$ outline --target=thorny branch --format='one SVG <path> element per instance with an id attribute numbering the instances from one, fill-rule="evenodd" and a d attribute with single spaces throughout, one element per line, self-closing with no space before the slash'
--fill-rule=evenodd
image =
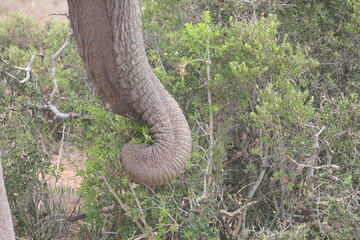
<path id="1" fill-rule="evenodd" d="M 206 71 L 206 81 L 205 83 L 207 87 L 207 97 L 209 108 L 209 125 L 207 131 L 209 138 L 209 156 L 207 160 L 207 165 L 204 173 L 203 180 L 203 192 L 201 196 L 196 199 L 197 204 L 198 203 L 205 199 L 207 197 L 209 186 L 210 188 L 211 181 L 211 177 L 213 161 L 214 145 L 215 145 L 214 140 L 214 116 L 212 108 L 212 93 L 210 88 L 211 74 L 211 60 L 210 55 L 209 40 L 207 40 L 207 44 L 206 51 L 207 59 L 203 61 L 205 65 Z"/>
<path id="2" fill-rule="evenodd" d="M 51 111 L 54 115 L 53 121 L 57 119 L 65 120 L 77 118 L 86 118 L 87 116 L 72 112 L 66 113 L 59 111 L 57 107 L 53 105 L 53 101 L 55 97 L 56 92 L 58 91 L 58 87 L 56 77 L 56 61 L 61 53 L 69 44 L 71 40 L 72 34 L 71 29 L 67 36 L 65 43 L 52 55 L 50 55 L 51 63 L 51 77 L 53 84 L 53 89 L 49 97 L 47 104 L 40 106 L 40 110 L 45 111 Z M 15 76 L 18 74 L 14 75 L 7 72 L 2 72 L 6 75 L 16 80 L 21 84 L 25 83 L 30 79 L 32 72 L 32 66 L 36 57 L 45 57 L 45 54 L 41 53 L 34 53 L 31 57 L 29 61 L 24 67 L 14 66 L 13 68 L 23 71 L 27 74 L 24 79 L 20 80 Z M 9 63 L 4 59 L 0 55 L 0 61 L 1 61 L 8 65 Z"/>
<path id="3" fill-rule="evenodd" d="M 82 115 L 77 113 L 71 112 L 65 113 L 61 112 L 53 105 L 49 103 L 46 105 L 44 105 L 39 108 L 43 111 L 51 111 L 54 115 L 54 120 L 58 119 L 65 120 L 79 118 L 87 118 L 87 115 Z"/>
<path id="4" fill-rule="evenodd" d="M 336 165 L 332 164 L 323 165 L 319 166 L 314 166 L 307 164 L 300 164 L 293 159 L 289 159 L 293 162 L 299 167 L 297 168 L 308 168 L 313 170 L 319 170 L 326 169 L 326 171 L 325 172 L 318 175 L 320 177 L 327 177 L 332 180 L 335 181 L 339 181 L 340 179 L 332 174 L 334 169 L 335 171 L 340 169 L 340 167 Z"/>
<path id="5" fill-rule="evenodd" d="M 102 176 L 101 179 L 103 180 L 107 187 L 109 191 L 113 196 L 120 206 L 125 212 L 128 216 L 130 216 L 130 212 L 126 204 L 121 201 L 121 200 L 115 191 L 110 185 L 106 178 L 107 177 Z M 148 224 L 141 225 L 139 221 L 135 219 L 133 219 L 134 222 L 139 228 L 142 232 L 143 234 L 136 239 L 153 239 L 153 235 L 147 230 L 149 229 L 147 225 Z M 141 205 L 140 208 L 141 210 Z"/>
<path id="6" fill-rule="evenodd" d="M 260 142 L 259 153 L 261 160 L 262 166 L 260 169 L 260 171 L 256 181 L 255 184 L 253 184 L 249 191 L 248 195 L 247 193 L 247 198 L 245 206 L 251 202 L 257 190 L 262 182 L 263 181 L 266 170 L 266 168 L 265 167 L 268 160 L 268 156 L 264 156 L 263 151 L 263 146 Z M 247 213 L 247 208 L 245 208 L 243 214 L 239 217 L 238 226 L 239 231 L 240 229 L 240 224 L 243 226 L 241 226 L 244 230 L 245 226 Z M 261 131 L 260 134 L 261 136 Z"/>
<path id="7" fill-rule="evenodd" d="M 246 216 L 246 212 L 248 208 L 256 204 L 259 201 L 251 201 L 240 207 L 240 208 L 233 212 L 228 212 L 225 210 L 220 210 L 219 212 L 220 214 L 224 214 L 230 217 L 231 218 L 237 217 L 237 223 L 236 227 L 232 233 L 233 238 L 235 239 L 239 232 L 243 223 L 243 221 Z"/>
<path id="8" fill-rule="evenodd" d="M 293 162 L 299 167 L 302 168 L 311 168 L 316 170 L 327 169 L 333 169 L 338 170 L 341 168 L 338 166 L 333 164 L 317 166 L 314 166 L 306 164 L 300 164 L 293 159 L 289 159 Z"/>
<path id="9" fill-rule="evenodd" d="M 14 66 L 15 69 L 21 70 L 26 72 L 26 76 L 23 80 L 19 80 L 19 84 L 20 82 L 21 84 L 26 82 L 30 79 L 31 73 L 32 68 L 31 68 L 33 63 L 35 59 L 35 57 L 40 56 L 38 57 L 42 57 L 46 56 L 42 53 L 34 53 L 31 58 L 30 60 L 25 67 L 21 68 L 21 67 Z"/>
<path id="10" fill-rule="evenodd" d="M 45 54 L 41 53 L 34 53 L 27 64 L 23 67 L 15 66 L 12 67 L 18 70 L 23 71 L 27 74 L 26 75 L 24 79 L 20 80 L 15 76 L 7 72 L 2 72 L 6 75 L 16 80 L 21 84 L 22 84 L 26 82 L 30 79 L 32 70 L 32 65 L 36 57 L 45 57 Z M 4 59 L 0 56 L 0 60 L 6 64 L 8 65 L 9 63 Z"/>
<path id="11" fill-rule="evenodd" d="M 240 207 L 240 208 L 233 212 L 229 212 L 225 210 L 220 210 L 219 212 L 222 214 L 224 214 L 230 217 L 231 218 L 235 217 L 236 215 L 240 214 L 246 209 L 256 204 L 259 201 L 252 201 L 248 203 Z"/>
<path id="12" fill-rule="evenodd" d="M 60 54 L 66 47 L 70 42 L 72 35 L 72 31 L 70 30 L 66 39 L 65 43 L 60 47 L 56 53 L 50 56 L 51 60 L 51 74 L 53 85 L 54 85 L 52 93 L 50 94 L 48 104 L 50 104 L 51 105 L 53 101 L 55 93 L 57 92 L 58 88 L 56 77 L 55 72 L 56 74 L 56 65 L 55 67 L 56 60 L 59 56 Z"/>
<path id="13" fill-rule="evenodd" d="M 146 221 L 146 218 L 140 203 L 138 199 L 134 190 L 133 184 L 131 183 L 129 183 L 129 186 L 136 203 L 140 213 L 140 218 L 144 225 L 145 229 L 149 229 L 149 227 Z"/>
<path id="14" fill-rule="evenodd" d="M 68 13 L 57 13 L 53 12 L 55 13 L 50 13 L 47 15 L 52 16 L 66 16 L 68 19 L 69 17 Z"/>
<path id="15" fill-rule="evenodd" d="M 319 137 L 321 133 L 325 130 L 325 126 L 323 126 L 313 137 L 312 152 L 308 162 L 310 166 L 315 166 L 317 161 L 320 149 L 319 142 Z M 309 168 L 308 173 L 308 175 L 311 179 L 314 175 L 314 168 Z M 317 119 L 315 121 L 315 127 L 318 128 L 319 122 L 319 117 L 317 117 Z"/>
<path id="16" fill-rule="evenodd" d="M 65 131 L 66 127 L 64 122 L 63 125 L 62 132 L 61 143 L 60 147 L 57 161 L 56 166 L 56 173 L 59 173 L 60 168 L 60 164 L 63 151 L 64 142 L 65 136 Z M 56 184 L 58 179 L 56 177 L 56 179 L 53 186 L 55 189 Z"/>
<path id="17" fill-rule="evenodd" d="M 67 113 L 60 112 L 57 107 L 52 104 L 56 93 L 58 91 L 58 87 L 56 77 L 56 61 L 61 53 L 69 44 L 71 40 L 72 34 L 69 30 L 65 43 L 52 55 L 50 55 L 51 63 L 51 76 L 53 84 L 53 89 L 49 97 L 48 104 L 40 106 L 40 110 L 45 111 L 51 111 L 54 115 L 53 120 L 59 119 L 64 120 L 82 117 L 87 117 L 73 112 Z M 31 78 L 32 70 L 32 66 L 34 62 L 36 57 L 45 57 L 45 54 L 41 53 L 34 53 L 31 57 L 28 63 L 23 67 L 14 66 L 14 68 L 18 70 L 23 71 L 27 74 L 24 79 L 20 80 L 16 77 L 17 73 L 14 77 L 12 74 L 5 72 L 6 75 L 16 80 L 21 84 L 25 83 Z M 62 155 L 65 133 L 65 124 L 63 124 L 63 128 L 61 141 L 61 145 L 57 161 L 57 172 L 59 169 L 60 163 Z M 6 64 L 9 65 L 7 61 L 0 57 L 1 61 Z M 58 181 L 54 181 L 54 188 L 57 182 Z"/>
<path id="18" fill-rule="evenodd" d="M 56 61 L 61 53 L 69 44 L 71 40 L 72 36 L 72 31 L 70 30 L 68 34 L 65 42 L 56 52 L 56 53 L 50 56 L 51 60 L 51 76 L 53 84 L 53 89 L 50 95 L 49 94 L 49 99 L 47 104 L 40 107 L 41 110 L 47 110 L 51 111 L 54 115 L 54 120 L 57 119 L 65 120 L 70 119 L 85 117 L 88 117 L 85 115 L 81 115 L 77 113 L 69 112 L 71 113 L 63 113 L 58 110 L 57 107 L 52 104 L 55 96 L 55 94 L 58 90 L 58 87 L 56 77 Z"/>

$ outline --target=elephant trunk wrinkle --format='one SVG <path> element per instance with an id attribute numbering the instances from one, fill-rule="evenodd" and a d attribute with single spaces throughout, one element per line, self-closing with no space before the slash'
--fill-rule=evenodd
<path id="1" fill-rule="evenodd" d="M 146 56 L 141 27 L 140 10 L 138 0 L 124 0 L 120 1 L 110 0 L 106 1 L 90 0 L 69 0 L 69 15 L 75 38 L 89 78 L 102 98 L 109 103 L 116 113 L 124 115 L 130 114 L 141 118 L 150 128 L 150 132 L 155 142 L 151 144 L 143 143 L 139 144 L 129 143 L 125 144 L 121 150 L 120 157 L 124 169 L 134 181 L 151 186 L 161 185 L 177 177 L 183 170 L 191 155 L 191 133 L 187 122 L 178 104 L 169 94 L 151 69 Z"/>

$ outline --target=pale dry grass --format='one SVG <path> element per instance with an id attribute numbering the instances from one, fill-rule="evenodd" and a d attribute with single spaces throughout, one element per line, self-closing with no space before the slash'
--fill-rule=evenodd
<path id="1" fill-rule="evenodd" d="M 13 13 L 20 12 L 27 16 L 32 17 L 43 18 L 47 17 L 49 13 L 66 13 L 68 9 L 66 0 L 0 0 L 0 21 L 4 15 Z M 62 16 L 52 16 L 54 19 L 62 21 L 66 20 L 66 17 Z"/>

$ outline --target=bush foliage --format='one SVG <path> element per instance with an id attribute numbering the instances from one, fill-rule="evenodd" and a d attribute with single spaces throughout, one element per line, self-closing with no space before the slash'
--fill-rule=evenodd
<path id="1" fill-rule="evenodd" d="M 0 86 L 1 153 L 10 204 L 12 208 L 17 236 L 36 239 L 59 239 L 64 238 L 85 239 L 198 239 L 352 239 L 359 234 L 359 176 L 360 168 L 359 145 L 360 137 L 359 82 L 359 2 L 354 0 L 342 1 L 213 1 L 143 0 L 143 25 L 146 47 L 150 64 L 164 85 L 180 104 L 189 122 L 193 138 L 192 157 L 181 177 L 163 186 L 150 188 L 132 183 L 120 167 L 119 150 L 127 141 L 152 142 L 147 126 L 133 119 L 112 114 L 87 81 L 74 41 L 67 41 L 69 32 L 68 24 L 47 20 L 42 22 L 19 15 L 8 16 L 0 25 Z M 51 155 L 60 155 L 64 144 L 70 149 L 75 146 L 83 151 L 88 158 L 84 168 L 77 173 L 83 178 L 81 189 L 75 193 L 82 201 L 82 205 L 67 212 L 64 201 L 55 201 L 64 190 L 55 189 L 43 179 L 43 175 L 61 176 L 61 170 L 50 164 Z M 48 107 L 52 106 L 72 117 L 62 118 Z M 68 43 L 58 57 L 54 55 L 64 43 Z M 73 220 L 78 216 L 86 217 L 81 221 Z"/>

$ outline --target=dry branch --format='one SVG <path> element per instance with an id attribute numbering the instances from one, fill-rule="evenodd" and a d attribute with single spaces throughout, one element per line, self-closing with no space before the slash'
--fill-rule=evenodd
<path id="1" fill-rule="evenodd" d="M 79 213 L 79 214 L 68 217 L 67 220 L 68 221 L 73 223 L 79 220 L 87 217 L 88 215 L 87 213 L 83 212 L 84 213 Z"/>
<path id="2" fill-rule="evenodd" d="M 23 84 L 29 80 L 31 75 L 32 65 L 34 61 L 37 56 L 43 57 L 46 56 L 42 53 L 34 53 L 30 59 L 30 61 L 25 65 L 27 66 L 23 67 L 14 66 L 14 68 L 19 70 L 24 71 L 26 72 L 26 76 L 23 80 L 19 80 L 19 83 Z"/>
<path id="3" fill-rule="evenodd" d="M 14 66 L 12 67 L 15 69 L 22 71 L 24 71 L 26 74 L 25 78 L 21 80 L 16 76 L 19 72 L 15 75 L 13 75 L 7 72 L 3 71 L 4 74 L 16 80 L 21 84 L 25 83 L 26 82 L 30 79 L 31 75 L 32 68 L 32 64 L 33 64 L 36 57 L 45 57 L 45 54 L 41 53 L 34 53 L 31 57 L 29 61 L 24 67 Z M 1 61 L 7 65 L 9 65 L 9 64 L 1 55 L 0 57 L 0 61 Z"/>
<path id="4" fill-rule="evenodd" d="M 107 177 L 102 176 L 101 179 L 103 180 L 109 191 L 113 196 L 120 206 L 125 212 L 128 216 L 131 216 L 129 211 L 128 208 L 125 203 L 123 203 L 115 191 L 110 185 L 106 178 Z M 146 237 L 144 238 L 153 239 L 151 232 L 150 234 L 147 228 L 143 226 L 135 219 L 133 219 L 134 222 L 139 228 L 142 232 L 144 237 L 145 235 Z"/>
<path id="5" fill-rule="evenodd" d="M 51 74 L 53 85 L 53 90 L 49 97 L 49 102 L 47 103 L 51 104 L 54 98 L 56 91 L 57 93 L 58 87 L 56 77 L 55 75 L 56 69 L 55 63 L 60 54 L 66 47 L 70 42 L 72 35 L 72 31 L 69 31 L 68 35 L 65 42 L 58 50 L 55 54 L 51 55 Z"/>
<path id="6" fill-rule="evenodd" d="M 318 166 L 314 166 L 306 164 L 300 164 L 293 159 L 290 160 L 295 163 L 299 168 L 311 168 L 315 170 L 327 169 L 331 169 L 338 170 L 341 168 L 339 166 L 332 164 Z"/>
<path id="7" fill-rule="evenodd" d="M 54 115 L 54 120 L 57 119 L 65 120 L 79 118 L 87 118 L 87 115 L 83 115 L 76 113 L 72 112 L 66 113 L 60 112 L 55 106 L 50 103 L 46 104 L 48 105 L 44 105 L 39 108 L 43 111 L 51 111 Z"/>
<path id="8" fill-rule="evenodd" d="M 206 169 L 203 175 L 203 192 L 201 196 L 196 199 L 197 204 L 198 203 L 207 198 L 208 192 L 208 190 L 211 184 L 211 177 L 213 161 L 214 149 L 215 144 L 214 139 L 214 116 L 212 108 L 212 93 L 210 88 L 211 74 L 211 62 L 210 53 L 209 42 L 207 39 L 207 44 L 206 51 L 207 59 L 201 60 L 199 61 L 203 61 L 205 65 L 206 71 L 206 79 L 205 84 L 207 87 L 207 98 L 209 107 L 209 126 L 208 126 L 206 131 L 204 132 L 208 133 L 209 139 L 209 156 L 208 156 Z"/>
<path id="9" fill-rule="evenodd" d="M 242 213 L 242 211 L 252 206 L 258 202 L 259 201 L 252 201 L 244 205 L 235 211 L 233 212 L 229 212 L 225 210 L 220 210 L 219 212 L 222 214 L 224 214 L 230 217 L 231 218 L 235 217 L 237 215 Z"/>
<path id="10" fill-rule="evenodd" d="M 140 218 L 144 225 L 145 229 L 149 229 L 149 227 L 146 221 L 146 218 L 140 203 L 133 188 L 134 188 L 132 183 L 129 183 L 129 186 L 136 203 L 139 210 L 140 216 Z"/>
<path id="11" fill-rule="evenodd" d="M 66 13 L 59 13 L 54 12 L 47 14 L 50 16 L 66 16 L 68 19 L 68 14 Z"/>

